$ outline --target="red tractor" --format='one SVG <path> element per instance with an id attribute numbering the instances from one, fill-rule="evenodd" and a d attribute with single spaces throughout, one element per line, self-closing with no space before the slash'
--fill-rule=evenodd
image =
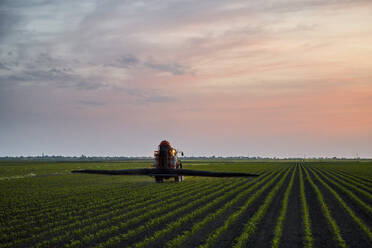
<path id="1" fill-rule="evenodd" d="M 182 164 L 178 159 L 177 155 L 178 153 L 176 149 L 172 148 L 169 142 L 165 140 L 164 140 L 158 145 L 158 150 L 154 152 L 154 167 L 157 169 L 182 169 Z M 168 175 L 163 174 L 165 175 L 156 175 L 155 177 L 155 181 L 158 182 L 163 182 L 164 179 L 168 179 L 171 177 Z M 179 175 L 175 175 L 177 176 L 174 176 L 176 182 L 178 182 L 183 181 L 184 177 L 185 176 Z M 182 151 L 180 155 L 183 155 Z"/>

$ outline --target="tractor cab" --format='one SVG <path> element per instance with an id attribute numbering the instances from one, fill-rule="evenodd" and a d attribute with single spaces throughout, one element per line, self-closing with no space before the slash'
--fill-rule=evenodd
<path id="1" fill-rule="evenodd" d="M 164 140 L 158 145 L 158 150 L 154 152 L 154 167 L 157 169 L 180 169 L 182 168 L 182 164 L 178 159 L 177 154 L 178 154 L 177 150 L 172 147 L 171 146 L 169 142 L 165 140 Z M 163 182 L 164 179 L 168 179 L 171 177 L 167 176 L 163 176 L 159 175 L 155 177 L 156 182 Z M 183 181 L 183 176 L 176 176 L 174 177 L 176 182 Z"/>

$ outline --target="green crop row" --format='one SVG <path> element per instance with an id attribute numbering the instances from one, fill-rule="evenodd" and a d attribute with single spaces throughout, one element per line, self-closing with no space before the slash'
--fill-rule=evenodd
<path id="1" fill-rule="evenodd" d="M 73 230 L 66 232 L 60 236 L 55 237 L 59 243 L 64 240 L 70 239 L 72 243 L 76 240 L 80 240 L 82 236 L 92 237 L 89 235 L 94 234 L 94 238 L 89 240 L 90 243 L 94 243 L 94 240 L 100 239 L 101 241 L 104 237 L 113 235 L 116 233 L 121 232 L 132 225 L 135 225 L 148 218 L 161 214 L 169 209 L 173 209 L 181 206 L 184 201 L 196 199 L 204 193 L 194 191 L 190 191 L 182 195 L 175 194 L 174 196 L 162 201 L 157 202 L 155 206 L 145 206 L 139 209 L 135 209 L 132 211 L 114 217 L 110 219 L 105 219 L 90 225 L 79 228 L 74 228 Z M 209 188 L 205 188 L 205 193 L 217 192 L 225 187 L 223 185 L 216 184 Z"/>
<path id="2" fill-rule="evenodd" d="M 347 186 L 347 187 L 351 187 L 355 190 L 364 195 L 371 200 L 372 200 L 372 194 L 370 193 L 372 190 L 372 184 L 371 186 L 367 186 L 359 181 L 354 180 L 347 177 L 342 174 L 329 170 L 322 170 L 328 172 L 329 174 L 337 176 L 338 181 Z"/>
<path id="3" fill-rule="evenodd" d="M 309 212 L 309 208 L 306 199 L 305 188 L 303 176 L 303 169 L 301 166 L 299 170 L 300 174 L 300 191 L 302 207 L 302 221 L 304 228 L 304 247 L 307 248 L 312 248 L 313 246 L 313 241 L 311 227 L 311 222 Z"/>
<path id="4" fill-rule="evenodd" d="M 352 218 L 358 225 L 363 232 L 367 235 L 370 240 L 371 242 L 372 240 L 372 233 L 369 229 L 367 225 L 362 221 L 346 203 L 335 190 L 328 185 L 325 181 L 320 178 L 316 172 L 312 169 L 313 174 L 318 181 L 328 189 L 337 200 L 340 204 Z"/>
<path id="5" fill-rule="evenodd" d="M 273 188 L 269 193 L 262 204 L 256 212 L 248 221 L 244 226 L 243 232 L 242 233 L 239 237 L 234 240 L 234 244 L 233 247 L 235 248 L 239 248 L 246 247 L 248 242 L 251 237 L 252 234 L 256 231 L 257 227 L 258 224 L 263 217 L 267 211 L 277 193 L 284 183 L 285 179 L 287 178 L 289 170 L 287 172 Z M 295 170 L 293 169 L 292 175 L 290 180 L 290 184 L 293 184 L 294 174 L 295 176 Z"/>
<path id="6" fill-rule="evenodd" d="M 33 228 L 33 226 L 37 226 L 39 232 L 42 232 L 42 230 L 48 230 L 56 226 L 61 227 L 64 225 L 78 221 L 86 218 L 89 216 L 95 216 L 95 221 L 101 216 L 103 218 L 107 218 L 111 215 L 117 214 L 117 211 L 121 211 L 124 209 L 128 211 L 149 205 L 150 204 L 158 201 L 167 198 L 175 193 L 180 194 L 184 192 L 188 192 L 189 189 L 192 189 L 193 185 L 189 185 L 184 188 L 174 189 L 168 189 L 165 194 L 159 195 L 159 199 L 157 198 L 151 198 L 144 201 L 145 197 L 138 196 L 139 200 L 135 197 L 131 200 L 126 202 L 121 200 L 116 199 L 105 202 L 106 208 L 101 208 L 102 205 L 91 204 L 91 206 L 87 207 L 81 206 L 81 209 L 77 212 L 69 210 L 64 212 L 60 215 L 56 214 L 61 211 L 57 208 L 55 209 L 56 211 L 53 215 L 43 214 L 34 216 L 35 220 L 27 222 L 26 220 L 21 224 L 15 225 L 14 222 L 12 226 L 9 222 L 6 227 L 0 229 L 1 233 L 10 233 L 14 230 L 23 230 L 26 234 L 31 231 L 35 234 L 37 234 Z M 149 192 L 140 191 L 148 198 L 155 193 L 152 190 Z M 96 208 L 99 208 L 106 212 L 101 213 L 96 211 L 95 212 Z M 17 238 L 22 238 L 22 236 L 18 235 Z M 80 207 L 80 203 L 76 205 Z M 61 208 L 64 210 L 67 208 Z M 53 218 L 48 218 L 50 216 Z M 113 211 L 114 208 L 116 211 Z M 109 215 L 107 213 L 108 211 Z"/>
<path id="7" fill-rule="evenodd" d="M 191 237 L 194 235 L 203 228 L 207 226 L 210 222 L 214 220 L 224 213 L 245 197 L 251 192 L 265 182 L 266 181 L 260 181 L 262 182 L 258 183 L 253 187 L 249 188 L 246 190 L 241 192 L 230 201 L 216 211 L 209 214 L 200 221 L 196 223 L 194 223 L 191 229 L 192 230 L 187 230 L 170 241 L 165 245 L 168 247 L 179 247 Z M 267 180 L 270 177 L 266 177 Z M 265 178 L 261 178 L 261 180 L 263 179 Z"/>
<path id="8" fill-rule="evenodd" d="M 74 220 L 74 218 L 69 218 L 66 220 L 64 220 L 58 223 L 52 222 L 51 223 L 51 224 L 56 225 L 58 225 L 58 230 L 61 230 L 63 226 L 64 222 L 70 222 Z M 23 227 L 23 228 L 19 230 L 21 230 L 28 231 L 33 233 L 33 235 L 36 235 L 37 233 L 37 231 L 32 229 L 28 229 L 27 227 Z M 110 214 L 114 213 L 119 210 L 120 210 L 119 206 L 115 206 L 117 209 L 114 211 L 110 209 L 108 210 Z M 39 224 L 39 225 L 36 225 L 39 231 L 41 229 L 40 226 L 40 223 L 36 223 Z M 53 227 L 51 226 L 48 227 L 50 228 L 46 227 L 50 230 Z M 17 238 L 19 239 L 21 238 L 18 234 Z M 167 194 L 165 197 L 166 197 L 172 194 Z M 78 215 L 77 215 L 77 217 L 82 217 Z M 110 217 L 108 216 L 102 216 L 105 217 Z M 94 216 L 96 217 L 96 215 L 91 215 Z M 83 221 L 86 222 L 86 220 Z M 47 234 L 49 232 L 48 230 Z M 27 241 L 30 242 L 30 240 Z M 69 226 L 68 224 L 67 226 Z M 56 231 L 55 229 L 54 231 Z M 76 220 L 75 221 L 76 223 Z"/>
<path id="9" fill-rule="evenodd" d="M 330 183 L 335 186 L 342 191 L 347 195 L 363 209 L 369 214 L 372 216 L 372 208 L 367 204 L 363 201 L 350 190 L 349 191 L 350 186 L 347 188 L 341 184 L 336 181 L 340 181 L 335 176 L 329 173 L 323 172 L 321 170 L 317 169 L 315 171 L 324 179 L 328 181 Z"/>
<path id="10" fill-rule="evenodd" d="M 364 176 L 359 173 L 358 169 L 351 170 L 347 171 L 342 169 L 334 168 L 329 168 L 336 172 L 341 174 L 350 178 L 352 178 L 364 184 L 371 186 L 372 184 L 372 177 L 364 175 Z"/>
<path id="11" fill-rule="evenodd" d="M 278 248 L 279 246 L 282 233 L 283 225 L 284 222 L 286 217 L 287 210 L 289 198 L 292 188 L 297 166 L 296 166 L 293 172 L 291 177 L 290 182 L 285 192 L 284 197 L 282 203 L 282 207 L 280 211 L 280 214 L 277 220 L 277 224 L 275 228 L 274 235 L 274 237 L 272 241 L 272 248 Z"/>
<path id="12" fill-rule="evenodd" d="M 281 176 L 283 172 L 279 173 L 279 171 L 275 177 L 274 177 L 261 188 L 258 190 L 249 198 L 247 200 L 240 209 L 239 209 L 229 216 L 222 226 L 218 228 L 213 232 L 209 234 L 204 244 L 203 244 L 199 246 L 205 248 L 209 247 L 213 247 L 216 246 L 217 242 L 218 242 L 220 237 L 228 230 L 237 222 L 244 212 L 246 212 L 253 202 L 259 198 L 270 186 L 274 184 L 277 178 Z M 284 176 L 285 177 L 287 176 L 290 170 L 291 169 L 287 169 Z"/>
<path id="13" fill-rule="evenodd" d="M 66 237 L 73 234 L 74 230 L 78 230 L 75 232 L 83 232 L 86 230 L 91 229 L 95 227 L 99 228 L 112 223 L 112 218 L 121 218 L 132 217 L 141 214 L 142 212 L 146 212 L 148 207 L 153 207 L 160 206 L 163 201 L 158 201 L 151 205 L 142 205 L 141 203 L 141 208 L 134 208 L 132 211 L 126 212 L 123 215 L 118 213 L 122 212 L 119 207 L 113 210 L 110 210 L 104 214 L 96 216 L 91 216 L 90 218 L 84 219 L 80 221 L 79 220 L 69 224 L 63 225 L 59 225 L 55 228 L 50 229 L 42 233 L 36 234 L 29 238 L 16 240 L 17 243 L 25 243 L 29 244 L 37 240 L 42 240 L 49 236 L 53 235 L 53 240 L 50 244 L 56 244 L 56 242 L 60 242 Z M 185 194 L 178 194 L 174 195 L 174 191 L 173 194 L 169 194 L 166 190 L 162 192 L 167 196 L 163 198 L 162 194 L 158 194 L 160 199 L 166 199 L 170 201 L 184 197 L 188 195 L 191 195 L 198 190 L 187 191 L 181 190 Z M 216 183 L 211 185 L 211 187 L 215 186 L 222 187 Z M 63 230 L 65 234 L 59 235 L 57 234 L 62 232 Z M 166 198 L 171 195 L 174 196 L 170 198 Z"/>
<path id="14" fill-rule="evenodd" d="M 68 186 L 66 190 L 63 190 L 64 182 L 61 182 L 61 192 L 53 193 L 53 195 L 47 195 L 42 199 L 40 199 L 38 192 L 29 192 L 19 199 L 10 198 L 17 202 L 16 207 L 12 206 L 7 208 L 7 213 L 10 219 L 8 224 L 13 225 L 12 221 L 24 221 L 28 218 L 34 218 L 38 219 L 37 215 L 50 212 L 57 214 L 59 210 L 60 212 L 67 211 L 72 208 L 76 208 L 78 210 L 80 206 L 82 207 L 86 207 L 84 204 L 100 203 L 100 198 L 98 198 L 98 192 L 95 192 L 95 189 L 90 186 L 79 187 L 79 192 L 72 191 Z M 117 189 L 118 188 L 105 190 L 105 199 L 119 200 L 121 199 L 126 200 L 125 197 L 130 200 L 135 193 L 128 191 L 125 183 L 121 188 L 126 190 Z M 67 205 L 63 203 L 68 202 L 77 202 L 80 204 Z M 86 194 L 78 193 L 82 190 L 92 193 Z M 123 193 L 118 197 L 119 190 Z M 24 185 L 22 184 L 17 187 L 24 187 Z"/>
<path id="15" fill-rule="evenodd" d="M 49 223 L 44 228 L 50 228 L 52 223 L 53 225 L 56 221 L 57 225 L 59 220 L 68 221 L 72 218 L 76 218 L 79 216 L 84 217 L 84 214 L 90 214 L 91 210 L 95 209 L 96 210 L 100 208 L 103 210 L 110 206 L 106 204 L 114 203 L 114 202 L 122 204 L 125 200 L 123 196 L 124 192 L 120 195 L 118 190 L 117 192 L 118 194 L 112 199 L 108 196 L 106 199 L 109 201 L 100 201 L 98 197 L 94 200 L 91 200 L 89 205 L 82 202 L 90 199 L 81 198 L 83 199 L 56 199 L 57 202 L 61 202 L 53 209 L 46 210 L 43 206 L 38 213 L 32 212 L 26 212 L 21 215 L 24 216 L 17 219 L 12 218 L 10 221 L 7 221 L 7 226 L 14 228 L 25 230 L 28 226 L 31 227 L 35 224 L 42 229 L 42 224 Z M 41 199 L 39 200 L 45 202 L 46 199 Z M 12 231 L 12 229 L 10 228 L 7 230 Z"/>
<path id="16" fill-rule="evenodd" d="M 201 214 L 207 211 L 220 202 L 228 199 L 238 192 L 248 187 L 253 182 L 237 187 L 235 185 L 231 185 L 231 187 L 226 187 L 223 193 L 218 195 L 208 195 L 193 202 L 190 202 L 181 209 L 175 210 L 171 213 L 167 214 L 167 216 L 161 216 L 147 223 L 142 226 L 123 235 L 120 235 L 120 239 L 116 241 L 127 242 L 130 237 L 142 233 L 146 231 L 152 232 L 157 227 L 161 226 L 160 224 L 165 222 L 165 220 L 172 220 L 176 216 L 177 212 L 185 212 L 185 210 L 205 202 L 206 204 L 200 207 L 188 214 L 173 221 L 167 223 L 166 228 L 156 232 L 150 237 L 145 237 L 143 241 L 134 245 L 137 247 L 144 247 L 148 246 L 152 242 L 153 242 L 169 233 L 173 233 L 175 229 L 179 227 L 184 223 Z M 116 240 L 110 240 L 110 244 L 105 243 L 100 245 L 104 246 L 103 247 L 108 245 L 110 246 L 118 244 L 113 242 Z M 210 198 L 213 201 L 209 201 Z"/>
<path id="17" fill-rule="evenodd" d="M 328 171 L 331 171 L 336 174 L 340 175 L 344 178 L 348 178 L 347 179 L 362 185 L 370 188 L 372 186 L 372 182 L 370 182 L 367 180 L 363 180 L 364 178 L 359 177 L 355 175 L 350 174 L 345 172 L 344 171 L 331 168 L 327 168 Z"/>
<path id="18" fill-rule="evenodd" d="M 328 207 L 321 192 L 317 186 L 313 181 L 310 176 L 307 170 L 308 169 L 304 169 L 306 176 L 307 179 L 310 184 L 315 191 L 318 201 L 321 207 L 322 211 L 328 222 L 333 232 L 334 237 L 340 247 L 346 248 L 347 247 L 345 242 L 341 235 L 340 229 L 339 228 L 336 222 L 332 216 L 331 217 L 331 212 Z"/>
<path id="19" fill-rule="evenodd" d="M 296 233 L 303 231 L 303 247 L 310 248 L 317 244 L 323 245 L 323 240 L 318 240 L 323 227 L 334 237 L 337 246 L 345 247 L 349 237 L 372 243 L 371 220 L 368 215 L 372 215 L 372 183 L 369 170 L 372 163 L 334 162 L 323 161 L 317 162 L 263 162 L 251 164 L 237 160 L 230 164 L 217 162 L 188 162 L 195 169 L 207 168 L 218 171 L 258 171 L 265 171 L 260 177 L 249 180 L 236 178 L 232 179 L 201 178 L 191 177 L 181 183 L 155 184 L 147 178 L 121 177 L 107 177 L 72 175 L 44 178 L 42 177 L 0 181 L 0 248 L 21 247 L 166 247 L 214 247 L 232 245 L 238 247 L 252 244 L 264 238 L 274 248 L 285 246 L 284 239 L 292 236 L 293 227 L 289 227 L 288 217 L 294 218 L 302 225 Z M 316 225 L 317 219 L 311 219 L 313 210 L 319 210 L 326 224 L 322 226 Z M 299 212 L 289 215 L 295 202 Z M 307 193 L 314 194 L 314 205 L 309 205 L 312 200 Z M 271 221 L 270 230 L 266 226 L 266 221 Z M 300 192 L 295 200 L 294 190 Z M 347 227 L 344 222 L 356 227 Z"/>

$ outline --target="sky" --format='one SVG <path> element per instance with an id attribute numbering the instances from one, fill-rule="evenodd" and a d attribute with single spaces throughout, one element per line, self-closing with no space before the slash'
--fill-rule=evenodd
<path id="1" fill-rule="evenodd" d="M 188 156 L 207 156 L 334 157 L 372 157 L 372 0 L 300 0 L 224 1 L 216 0 L 88 1 L 0 0 L 0 156 L 58 155 L 119 156 L 151 156 L 161 140 L 165 139 Z"/>

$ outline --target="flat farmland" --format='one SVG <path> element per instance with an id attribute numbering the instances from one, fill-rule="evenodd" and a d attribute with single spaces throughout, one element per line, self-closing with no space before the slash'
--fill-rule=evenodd
<path id="1" fill-rule="evenodd" d="M 155 183 L 153 178 L 142 176 L 119 176 L 71 174 L 70 170 L 83 169 L 121 169 L 149 167 L 153 163 L 149 160 L 141 161 L 101 162 L 0 162 L 0 247 L 372 247 L 372 162 L 364 161 L 314 161 L 310 162 L 290 161 L 212 160 L 184 161 L 184 168 L 214 171 L 227 171 L 257 173 L 260 177 L 250 178 L 224 178 L 186 177 L 182 183 L 176 183 L 171 180 L 161 183 Z"/>

